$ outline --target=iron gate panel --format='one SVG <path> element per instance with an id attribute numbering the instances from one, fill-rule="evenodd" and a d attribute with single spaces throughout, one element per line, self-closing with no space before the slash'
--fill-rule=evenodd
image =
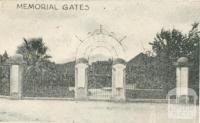
<path id="1" fill-rule="evenodd" d="M 91 63 L 93 64 L 89 66 L 88 79 L 88 98 L 91 99 L 108 100 L 111 98 L 112 94 L 112 64 L 111 62 L 103 61 L 97 61 L 99 62 Z"/>
<path id="2" fill-rule="evenodd" d="M 10 66 L 6 65 L 1 65 L 0 68 L 0 95 L 7 96 L 11 95 L 10 94 Z"/>
<path id="3" fill-rule="evenodd" d="M 45 70 L 40 71 L 32 70 L 28 69 L 28 66 L 24 71 L 23 90 L 23 96 L 26 97 L 57 97 L 70 98 L 74 97 L 74 88 L 71 87 L 75 85 L 69 85 L 74 82 L 74 76 L 72 75 L 66 75 L 62 73 L 50 72 L 49 72 Z"/>

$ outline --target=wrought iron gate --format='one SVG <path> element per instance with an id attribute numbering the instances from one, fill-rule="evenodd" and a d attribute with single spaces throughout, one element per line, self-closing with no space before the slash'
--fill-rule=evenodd
<path id="1" fill-rule="evenodd" d="M 111 62 L 101 61 L 97 61 L 99 62 L 91 63 L 93 64 L 89 66 L 88 79 L 88 98 L 91 99 L 105 100 L 109 100 L 111 98 L 112 90 L 112 64 Z"/>

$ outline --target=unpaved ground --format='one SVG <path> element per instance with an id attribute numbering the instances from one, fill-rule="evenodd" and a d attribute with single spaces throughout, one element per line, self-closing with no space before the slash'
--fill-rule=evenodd
<path id="1" fill-rule="evenodd" d="M 89 101 L 84 101 L 78 102 L 74 101 L 54 100 L 56 101 L 50 100 L 12 100 L 0 99 L 0 121 L 3 122 L 48 122 L 71 123 L 195 123 L 194 121 L 198 122 L 198 119 L 194 120 L 173 120 L 168 118 L 167 111 L 167 104 L 135 103 L 121 103 Z"/>

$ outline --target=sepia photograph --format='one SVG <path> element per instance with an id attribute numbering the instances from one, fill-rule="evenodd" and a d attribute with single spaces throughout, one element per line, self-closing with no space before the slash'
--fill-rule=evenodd
<path id="1" fill-rule="evenodd" d="M 0 122 L 21 123 L 33 122 L 44 123 L 54 122 L 57 123 L 199 123 L 199 110 L 200 56 L 200 1 L 196 0 L 89 0 L 0 0 Z"/>

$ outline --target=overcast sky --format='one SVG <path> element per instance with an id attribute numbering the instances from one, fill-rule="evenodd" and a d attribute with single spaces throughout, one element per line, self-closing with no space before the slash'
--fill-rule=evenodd
<path id="1" fill-rule="evenodd" d="M 42 37 L 49 48 L 48 54 L 50 54 L 53 58 L 52 60 L 58 63 L 64 62 L 68 59 L 76 57 L 76 49 L 80 42 L 79 42 L 75 36 L 76 34 L 81 39 L 85 39 L 89 33 L 98 28 L 101 23 L 105 29 L 111 32 L 115 32 L 118 36 L 119 39 L 126 35 L 127 37 L 124 41 L 126 48 L 127 61 L 139 53 L 152 48 L 148 43 L 153 41 L 154 35 L 163 28 L 168 29 L 176 28 L 186 33 L 190 29 L 193 22 L 200 22 L 200 2 L 182 2 L 190 0 L 176 0 L 179 2 L 163 2 L 156 0 L 159 2 L 151 2 L 147 1 L 139 2 L 131 2 L 131 0 L 123 0 L 120 2 L 116 0 L 111 0 L 111 2 L 102 1 L 84 2 L 79 1 L 74 3 L 82 3 L 90 5 L 90 10 L 85 12 L 76 12 L 59 10 L 57 11 L 44 11 L 22 10 L 16 10 L 16 3 L 20 2 L 9 1 L 11 2 L 1 1 L 0 16 L 0 54 L 7 50 L 8 54 L 11 55 L 15 54 L 17 48 L 22 42 L 22 38 Z M 52 1 L 50 2 L 59 7 L 69 2 L 60 1 L 56 3 Z M 35 2 L 27 2 L 31 4 Z M 40 3 L 46 3 L 44 1 Z"/>

